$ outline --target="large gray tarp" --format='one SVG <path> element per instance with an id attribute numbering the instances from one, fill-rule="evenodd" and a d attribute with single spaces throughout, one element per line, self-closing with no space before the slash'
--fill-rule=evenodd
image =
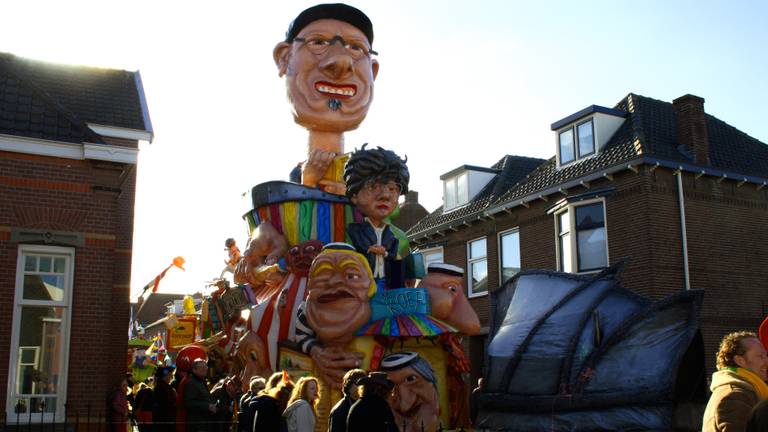
<path id="1" fill-rule="evenodd" d="M 698 412 L 706 401 L 706 390 L 702 340 L 698 328 L 698 319 L 703 291 L 684 291 L 660 301 L 653 302 L 621 287 L 619 279 L 622 263 L 594 276 L 581 276 L 545 271 L 524 272 L 491 294 L 491 317 L 490 336 L 486 354 L 483 391 L 475 395 L 478 406 L 477 424 L 481 428 L 496 430 L 539 431 L 649 430 L 697 430 Z"/>

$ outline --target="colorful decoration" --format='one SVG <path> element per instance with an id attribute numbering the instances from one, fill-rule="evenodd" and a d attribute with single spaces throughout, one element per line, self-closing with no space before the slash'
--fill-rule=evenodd
<path id="1" fill-rule="evenodd" d="M 141 296 L 143 297 L 144 293 L 151 289 L 153 294 L 158 291 L 160 282 L 165 276 L 168 271 L 173 267 L 176 267 L 184 271 L 183 265 L 185 264 L 184 257 L 178 256 L 173 259 L 171 264 L 167 267 L 150 282 L 143 288 Z"/>
<path id="2" fill-rule="evenodd" d="M 177 317 L 177 321 L 176 325 L 167 331 L 167 340 L 168 350 L 173 351 L 179 348 L 192 343 L 195 341 L 197 322 L 197 318 L 193 316 L 191 317 Z"/>

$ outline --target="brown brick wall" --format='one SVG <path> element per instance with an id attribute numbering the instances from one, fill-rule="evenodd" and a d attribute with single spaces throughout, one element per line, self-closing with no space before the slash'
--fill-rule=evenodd
<path id="1" fill-rule="evenodd" d="M 7 234 L 13 229 L 24 228 L 45 229 L 78 233 L 86 239 L 84 246 L 76 247 L 75 274 L 71 320 L 67 401 L 69 410 L 85 409 L 89 403 L 94 412 L 103 410 L 108 388 L 124 374 L 127 343 L 129 289 L 135 191 L 135 167 L 131 165 L 87 160 L 72 160 L 4 152 L 0 153 L 0 233 Z M 0 235 L 0 313 L 7 317 L 13 317 L 15 276 L 18 245 L 11 242 L 10 235 Z M 8 355 L 0 357 L 0 385 L 8 380 Z M 10 326 L 4 326 L 0 331 L 0 347 L 10 347 Z M 0 404 L 4 404 L 7 396 L 4 391 L 0 395 Z"/>
<path id="2" fill-rule="evenodd" d="M 714 367 L 714 354 L 723 335 L 731 331 L 746 329 L 756 330 L 768 310 L 768 284 L 763 274 L 768 265 L 768 188 L 759 190 L 752 184 L 737 185 L 733 180 L 718 181 L 710 177 L 695 179 L 693 174 L 683 173 L 691 288 L 705 290 L 704 304 L 701 316 L 707 367 L 711 372 Z M 592 183 L 589 189 L 580 186 L 567 192 L 574 195 L 600 188 L 616 188 L 605 199 L 610 263 L 614 263 L 624 258 L 629 258 L 622 279 L 625 287 L 650 298 L 659 299 L 684 289 L 682 242 L 676 179 L 672 170 L 662 168 L 654 169 L 645 166 L 637 173 L 628 170 L 616 174 L 612 180 L 604 179 Z M 522 270 L 556 268 L 555 230 L 554 217 L 545 211 L 564 196 L 556 194 L 549 197 L 549 201 L 537 200 L 527 208 L 520 206 L 470 227 L 463 227 L 443 238 L 433 238 L 432 243 L 443 241 L 446 262 L 466 268 L 466 241 L 487 234 L 489 283 L 490 290 L 498 288 L 498 271 L 497 232 L 519 226 Z M 489 319 L 488 297 L 484 296 L 470 300 L 485 327 Z"/>

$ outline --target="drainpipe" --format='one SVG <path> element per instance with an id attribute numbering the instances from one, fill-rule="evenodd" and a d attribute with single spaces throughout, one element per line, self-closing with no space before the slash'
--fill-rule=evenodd
<path id="1" fill-rule="evenodd" d="M 678 200 L 680 217 L 681 235 L 683 258 L 684 282 L 686 291 L 690 290 L 690 284 L 689 263 L 687 241 L 684 200 L 682 178 L 682 172 L 679 168 L 675 173 L 677 180 L 677 184 Z"/>

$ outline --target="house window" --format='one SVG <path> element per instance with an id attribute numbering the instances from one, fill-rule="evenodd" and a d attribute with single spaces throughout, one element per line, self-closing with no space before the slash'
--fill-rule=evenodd
<path id="1" fill-rule="evenodd" d="M 581 158 L 590 155 L 594 153 L 594 145 L 593 122 L 590 120 L 576 126 L 578 139 L 578 157 Z"/>
<path id="2" fill-rule="evenodd" d="M 558 135 L 560 166 L 574 161 L 595 154 L 594 132 L 593 121 L 590 119 L 560 132 Z"/>
<path id="3" fill-rule="evenodd" d="M 465 172 L 445 180 L 444 183 L 444 210 L 450 210 L 468 203 L 468 174 Z"/>
<path id="4" fill-rule="evenodd" d="M 565 164 L 575 160 L 574 139 L 573 130 L 569 128 L 568 130 L 564 131 L 559 134 L 560 156 L 560 163 Z"/>
<path id="5" fill-rule="evenodd" d="M 430 263 L 444 263 L 443 251 L 443 247 L 436 247 L 418 251 L 422 254 L 425 271 L 428 267 Z"/>
<path id="6" fill-rule="evenodd" d="M 22 421 L 40 421 L 62 416 L 66 396 L 67 366 L 69 338 L 68 334 L 71 305 L 74 264 L 74 248 L 20 245 L 18 255 L 15 296 L 10 353 L 11 362 L 9 366 L 9 393 L 7 399 L 7 418 Z"/>
<path id="7" fill-rule="evenodd" d="M 499 234 L 500 263 L 499 267 L 501 270 L 500 280 L 502 286 L 516 274 L 520 271 L 521 266 L 520 251 L 519 231 L 515 229 L 509 231 L 503 232 Z"/>
<path id="8" fill-rule="evenodd" d="M 608 266 L 608 248 L 604 206 L 604 202 L 600 200 L 582 204 L 568 206 L 565 210 L 556 214 L 558 258 L 558 267 L 561 271 L 570 272 L 588 272 L 602 269 Z"/>
<path id="9" fill-rule="evenodd" d="M 481 238 L 468 242 L 468 268 L 469 272 L 468 283 L 468 296 L 472 297 L 487 294 L 488 290 L 487 269 L 487 260 L 486 256 L 487 250 L 486 238 Z"/>

